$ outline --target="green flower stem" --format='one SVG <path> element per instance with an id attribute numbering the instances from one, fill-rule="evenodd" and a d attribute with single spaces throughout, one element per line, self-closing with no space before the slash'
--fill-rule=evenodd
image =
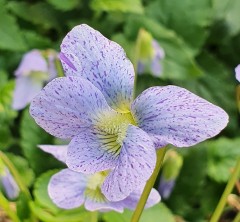
<path id="1" fill-rule="evenodd" d="M 238 158 L 237 163 L 231 176 L 226 187 L 218 204 L 211 218 L 210 222 L 218 222 L 224 208 L 227 201 L 227 198 L 230 193 L 231 193 L 237 179 L 238 179 L 240 172 L 240 158 Z"/>
<path id="2" fill-rule="evenodd" d="M 153 187 L 159 172 L 160 168 L 161 168 L 164 157 L 166 151 L 166 147 L 164 147 L 162 148 L 157 150 L 157 160 L 155 168 L 153 173 L 147 182 L 144 189 L 140 199 L 136 208 L 134 212 L 132 217 L 131 222 L 138 222 L 140 218 L 145 205 L 152 188 Z"/>
<path id="3" fill-rule="evenodd" d="M 22 180 L 21 177 L 15 167 L 9 159 L 4 153 L 0 151 L 0 157 L 6 166 L 7 166 L 15 180 L 18 185 L 20 190 L 30 199 L 31 199 L 31 195 L 27 187 Z"/>
<path id="4" fill-rule="evenodd" d="M 94 211 L 90 213 L 90 222 L 98 222 L 98 211 Z"/>
<path id="5" fill-rule="evenodd" d="M 233 222 L 239 222 L 240 220 L 240 211 L 239 211 L 235 218 Z"/>
<path id="6" fill-rule="evenodd" d="M 20 222 L 20 221 L 15 212 L 12 210 L 8 201 L 4 196 L 1 191 L 0 193 L 0 206 L 8 216 L 11 220 L 11 221 L 16 222 Z"/>

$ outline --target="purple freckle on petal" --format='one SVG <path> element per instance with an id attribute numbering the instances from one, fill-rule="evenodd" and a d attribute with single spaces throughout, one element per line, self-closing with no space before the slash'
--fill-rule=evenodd
<path id="1" fill-rule="evenodd" d="M 76 71 L 77 71 L 77 70 L 73 64 L 64 54 L 65 53 L 60 52 L 59 54 L 59 58 L 62 62 L 66 63 L 69 67 Z"/>

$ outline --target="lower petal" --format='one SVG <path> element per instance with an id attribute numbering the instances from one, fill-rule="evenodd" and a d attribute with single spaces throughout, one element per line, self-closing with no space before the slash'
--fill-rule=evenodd
<path id="1" fill-rule="evenodd" d="M 84 201 L 84 193 L 87 181 L 87 177 L 84 175 L 80 173 L 75 172 L 68 169 L 65 169 L 52 176 L 48 185 L 48 191 L 49 195 L 52 200 L 57 206 L 61 208 L 68 209 L 76 208 L 82 205 Z"/>
<path id="2" fill-rule="evenodd" d="M 115 168 L 108 176 L 105 180 L 102 187 L 102 191 L 108 200 L 113 201 L 117 201 L 122 200 L 127 197 L 130 193 L 136 189 L 136 187 L 143 187 L 151 175 L 154 169 L 156 161 L 156 155 L 154 146 L 152 141 L 148 134 L 139 128 L 130 124 L 127 130 L 125 139 L 123 141 L 118 161 Z"/>

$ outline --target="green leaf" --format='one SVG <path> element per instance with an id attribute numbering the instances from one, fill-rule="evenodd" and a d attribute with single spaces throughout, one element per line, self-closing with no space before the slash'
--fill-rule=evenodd
<path id="1" fill-rule="evenodd" d="M 17 24 L 16 21 L 15 16 L 14 18 L 11 14 L 10 15 L 6 9 L 5 1 L 4 0 L 0 0 L 0 47 L 1 49 L 18 51 L 22 51 L 26 49 L 26 46 L 21 33 L 20 29 Z"/>
<path id="2" fill-rule="evenodd" d="M 6 81 L 6 78 L 3 76 L 6 76 L 6 73 L 0 71 L 1 78 L 2 76 L 3 78 L 3 82 L 1 82 L 0 87 L 0 124 L 7 123 L 8 123 L 12 120 L 17 116 L 17 112 L 16 111 L 12 109 L 12 102 L 13 92 L 15 84 L 14 81 Z"/>
<path id="3" fill-rule="evenodd" d="M 240 151 L 239 146 L 240 142 L 240 138 L 233 139 L 221 138 L 220 139 L 213 141 L 208 142 L 207 144 L 208 148 L 207 147 L 208 155 L 208 168 L 207 166 L 208 171 L 207 172 L 209 176 L 210 177 L 214 180 L 220 183 L 223 182 L 227 182 L 231 174 L 231 171 L 236 163 L 237 159 L 240 155 Z"/>
<path id="4" fill-rule="evenodd" d="M 48 134 L 35 123 L 34 119 L 30 116 L 29 111 L 27 108 L 25 111 L 24 109 L 23 115 L 21 121 L 20 129 L 21 139 L 20 143 L 23 150 L 24 157 L 25 156 L 28 160 L 30 165 L 33 169 L 36 175 L 37 174 L 38 175 L 45 171 L 49 169 L 62 167 L 64 165 L 55 159 L 50 155 L 46 153 L 45 153 L 38 148 L 37 149 L 37 145 L 42 144 L 52 144 L 52 137 Z"/>
<path id="5" fill-rule="evenodd" d="M 240 2 L 239 0 L 224 0 L 226 1 L 213 0 L 213 6 L 216 18 L 217 19 L 222 20 L 222 22 L 225 22 L 228 27 L 228 30 L 231 36 L 233 36 L 240 32 L 239 14 Z"/>
<path id="6" fill-rule="evenodd" d="M 37 25 L 41 25 L 43 28 L 48 29 L 52 28 L 56 30 L 60 30 L 60 25 L 57 18 L 57 14 L 56 12 L 51 6 L 44 2 L 39 2 L 34 4 L 26 3 L 28 2 L 24 2 L 10 1 L 7 6 L 10 11 L 14 14 L 23 19 L 29 22 Z"/>
<path id="7" fill-rule="evenodd" d="M 29 187 L 30 187 L 34 179 L 34 173 L 32 169 L 30 168 L 28 163 L 25 159 L 20 156 L 17 156 L 13 154 L 9 153 L 8 152 L 7 156 L 12 162 L 23 180 L 24 180 L 24 183 Z"/>
<path id="8" fill-rule="evenodd" d="M 79 6 L 79 4 L 82 2 L 78 0 L 69 0 L 65 1 L 59 0 L 46 0 L 49 4 L 53 5 L 56 9 L 58 9 L 62 11 L 69 11 L 74 9 Z"/>
<path id="9" fill-rule="evenodd" d="M 20 194 L 17 201 L 16 205 L 17 209 L 17 213 L 18 217 L 22 220 L 20 221 L 26 221 L 24 220 L 30 217 L 29 201 L 28 203 L 29 199 L 24 193 L 20 193 Z"/>
<path id="10" fill-rule="evenodd" d="M 108 12 L 113 11 L 117 11 L 127 13 L 135 13 L 142 14 L 144 10 L 143 6 L 142 5 L 141 0 L 130 0 L 132 1 L 124 0 L 119 1 L 117 0 L 92 0 L 91 3 L 91 7 L 93 10 L 100 11 L 106 11 Z"/>
<path id="11" fill-rule="evenodd" d="M 197 52 L 204 43 L 208 34 L 208 27 L 212 21 L 212 13 L 211 0 L 202 0 L 198 1 L 186 0 L 179 1 L 171 0 L 164 0 L 158 1 L 158 0 L 153 2 L 148 6 L 146 11 L 148 16 L 155 18 L 159 22 L 170 29 L 174 30 L 177 34 L 183 38 L 187 44 L 188 44 Z"/>
<path id="12" fill-rule="evenodd" d="M 193 52 L 174 32 L 170 30 L 158 23 L 153 20 L 143 16 L 130 16 L 125 27 L 125 35 L 132 39 L 136 39 L 137 34 L 140 28 L 144 28 L 152 34 L 155 39 L 157 39 L 160 45 L 164 50 L 166 55 L 162 62 L 163 66 L 163 70 L 162 77 L 170 79 L 193 79 L 198 77 L 202 75 L 202 71 L 195 61 Z"/>
<path id="13" fill-rule="evenodd" d="M 144 210 L 139 222 L 156 222 L 156 217 L 158 220 L 159 221 L 174 222 L 175 220 L 173 215 L 170 210 L 166 207 L 164 203 L 159 203 L 152 207 Z M 126 210 L 125 209 L 124 213 L 118 213 L 113 211 L 106 213 L 104 213 L 103 218 L 105 222 L 129 222 L 133 213 L 132 211 Z"/>

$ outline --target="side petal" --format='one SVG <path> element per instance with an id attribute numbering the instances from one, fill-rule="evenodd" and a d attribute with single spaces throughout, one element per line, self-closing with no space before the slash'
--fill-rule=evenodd
<path id="1" fill-rule="evenodd" d="M 33 98 L 40 92 L 43 86 L 43 81 L 37 81 L 34 79 L 28 76 L 27 77 L 23 76 L 21 76 L 16 78 L 16 82 L 13 97 L 13 103 L 12 105 L 13 109 L 17 110 L 21 110 L 22 109 L 30 103 Z"/>
<path id="2" fill-rule="evenodd" d="M 127 198 L 121 201 L 123 206 L 128 209 L 133 210 L 135 209 L 139 201 L 143 191 L 143 188 L 132 192 Z M 146 203 L 145 206 L 145 208 L 149 208 L 160 202 L 161 198 L 157 190 L 153 188 L 150 193 Z"/>
<path id="3" fill-rule="evenodd" d="M 70 169 L 79 172 L 90 174 L 110 169 L 116 165 L 118 156 L 118 150 L 120 147 L 116 142 L 116 135 L 108 135 L 105 133 L 93 128 L 88 128 L 72 139 L 70 143 L 68 148 L 67 159 L 67 164 Z"/>
<path id="4" fill-rule="evenodd" d="M 124 209 L 124 207 L 121 201 L 115 202 L 108 202 L 110 201 L 104 202 L 96 202 L 90 199 L 86 199 L 85 204 L 85 208 L 90 211 L 93 211 L 98 210 L 102 212 L 104 212 L 114 210 L 114 211 L 122 213 Z"/>
<path id="5" fill-rule="evenodd" d="M 108 200 L 113 201 L 117 201 L 121 200 L 125 198 L 133 191 L 138 187 L 142 187 L 150 177 L 154 169 L 156 162 L 156 155 L 154 146 L 152 141 L 148 134 L 139 128 L 129 124 L 126 135 L 122 145 L 118 162 L 115 168 L 107 177 L 104 182 L 102 186 L 102 191 Z"/>
<path id="6" fill-rule="evenodd" d="M 39 148 L 45 152 L 51 154 L 58 160 L 64 163 L 66 163 L 67 152 L 68 146 L 66 145 L 38 145 Z"/>
<path id="7" fill-rule="evenodd" d="M 131 102 L 133 97 L 134 73 L 134 69 L 132 63 L 128 60 L 124 51 L 121 46 L 114 42 L 113 42 L 106 38 L 99 32 L 85 24 L 77 26 L 70 31 L 63 40 L 61 47 L 61 51 L 60 58 L 66 75 L 80 76 L 87 79 L 95 85 L 102 92 L 110 106 L 118 111 L 125 112 L 129 111 Z"/>
<path id="8" fill-rule="evenodd" d="M 235 75 L 236 79 L 240 82 L 240 65 L 238 65 L 235 69 Z"/>
<path id="9" fill-rule="evenodd" d="M 54 136 L 64 139 L 68 139 L 72 138 L 87 127 L 91 126 L 97 121 L 99 116 L 109 113 L 114 112 L 108 105 L 102 93 L 93 85 L 87 80 L 77 77 L 64 77 L 60 78 L 57 78 L 51 81 L 33 100 L 30 107 L 30 113 L 38 125 Z"/>
<path id="10" fill-rule="evenodd" d="M 68 209 L 76 208 L 82 205 L 84 201 L 84 193 L 87 181 L 87 177 L 83 174 L 72 171 L 68 169 L 64 169 L 57 173 L 52 176 L 49 182 L 48 187 L 48 191 L 49 195 L 52 200 L 57 206 L 61 208 Z"/>
<path id="11" fill-rule="evenodd" d="M 146 90 L 136 98 L 131 107 L 132 113 L 139 127 L 152 136 L 155 142 L 156 148 L 170 143 L 178 147 L 186 147 L 191 146 L 216 135 L 228 124 L 228 116 L 224 110 L 199 97 L 185 89 L 175 86 L 167 86 L 165 87 L 153 87 Z"/>

